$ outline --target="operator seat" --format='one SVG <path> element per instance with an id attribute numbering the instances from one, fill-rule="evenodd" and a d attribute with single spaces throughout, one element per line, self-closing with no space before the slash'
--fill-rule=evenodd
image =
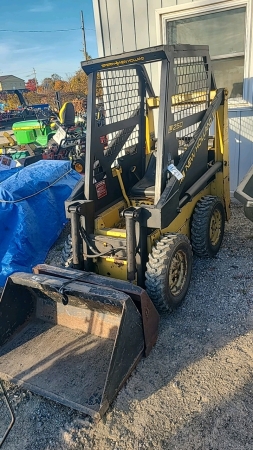
<path id="1" fill-rule="evenodd" d="M 153 198 L 155 194 L 155 185 L 156 163 L 156 156 L 153 152 L 150 157 L 146 171 L 143 178 L 135 184 L 132 188 L 130 192 L 130 196 L 133 197 L 141 197 L 139 198 L 147 197 L 151 197 Z"/>
<path id="2" fill-rule="evenodd" d="M 59 118 L 61 125 L 65 126 L 66 127 L 71 127 L 75 125 L 75 112 L 73 103 L 69 102 L 66 102 L 62 107 L 59 112 Z"/>

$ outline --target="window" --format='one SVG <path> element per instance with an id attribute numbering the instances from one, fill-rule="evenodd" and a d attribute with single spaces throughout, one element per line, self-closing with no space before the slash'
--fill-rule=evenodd
<path id="1" fill-rule="evenodd" d="M 226 11 L 215 12 L 167 22 L 167 44 L 181 44 L 185 43 L 197 45 L 204 44 L 209 46 L 210 55 L 213 62 L 212 64 L 215 76 L 217 87 L 226 87 L 229 92 L 229 97 L 242 97 L 243 91 L 244 48 L 245 46 L 245 17 L 246 7 L 242 7 Z"/>
<path id="2" fill-rule="evenodd" d="M 208 45 L 217 87 L 227 87 L 229 94 L 230 102 L 242 102 L 243 99 L 252 104 L 252 88 L 253 72 L 251 50 L 253 42 L 253 36 L 252 29 L 253 23 L 251 8 L 252 8 L 253 0 L 209 0 L 204 0 L 156 10 L 159 43 L 178 44 Z"/>

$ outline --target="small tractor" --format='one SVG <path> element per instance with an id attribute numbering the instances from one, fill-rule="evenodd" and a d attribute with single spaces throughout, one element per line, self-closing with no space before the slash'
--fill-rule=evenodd
<path id="1" fill-rule="evenodd" d="M 65 248 L 65 269 L 42 264 L 35 267 L 32 274 L 16 273 L 8 278 L 0 304 L 0 376 L 23 385 L 33 391 L 96 417 L 103 415 L 143 354 L 148 355 L 156 341 L 158 332 L 159 313 L 167 312 L 179 306 L 185 298 L 191 281 L 193 253 L 199 257 L 214 257 L 219 250 L 223 239 L 225 221 L 230 217 L 227 93 L 223 88 L 217 89 L 212 72 L 208 46 L 175 45 L 155 47 L 84 62 L 82 68 L 88 76 L 88 87 L 85 174 L 66 202 L 66 214 L 71 223 L 71 234 Z M 102 84 L 104 119 L 100 124 L 96 123 L 96 83 Z M 148 74 L 151 66 L 160 63 L 160 96 L 156 96 Z"/>
<path id="2" fill-rule="evenodd" d="M 82 173 L 84 172 L 86 135 L 82 124 L 78 125 L 75 124 L 75 113 L 73 104 L 70 102 L 65 102 L 57 114 L 52 111 L 48 117 L 42 117 L 38 116 L 36 120 L 26 120 L 14 123 L 12 127 L 15 139 L 6 132 L 3 133 L 7 140 L 2 146 L 2 153 L 9 157 L 18 161 L 18 165 L 22 165 L 26 166 L 39 160 L 44 159 L 71 159 L 73 168 Z"/>

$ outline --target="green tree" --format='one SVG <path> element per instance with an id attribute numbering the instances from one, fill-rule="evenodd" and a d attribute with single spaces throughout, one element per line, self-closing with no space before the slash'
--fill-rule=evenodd
<path id="1" fill-rule="evenodd" d="M 61 78 L 58 74 L 53 74 L 52 73 L 51 78 L 55 83 L 55 81 L 59 81 L 62 80 L 62 76 Z"/>
<path id="2" fill-rule="evenodd" d="M 53 89 L 54 85 L 54 80 L 52 78 L 48 77 L 47 77 L 43 79 L 40 85 L 40 87 L 42 90 L 43 91 L 49 91 Z"/>

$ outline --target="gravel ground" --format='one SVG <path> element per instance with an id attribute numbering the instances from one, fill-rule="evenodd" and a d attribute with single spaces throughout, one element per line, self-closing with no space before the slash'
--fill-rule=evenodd
<path id="1" fill-rule="evenodd" d="M 159 337 L 157 344 L 148 358 L 142 359 L 104 418 L 96 426 L 85 416 L 9 384 L 4 383 L 17 420 L 3 445 L 1 450 L 50 450 L 91 449 L 136 450 L 147 449 L 170 450 L 252 450 L 253 444 L 253 270 L 252 262 L 253 246 L 253 224 L 244 217 L 242 207 L 233 203 L 231 220 L 227 226 L 223 246 L 217 257 L 211 260 L 195 259 L 191 286 L 185 301 L 178 310 L 161 318 Z M 59 254 L 66 234 L 66 230 L 49 253 L 47 263 L 60 264 Z M 0 418 L 0 433 L 4 433 L 7 414 L 2 403 Z"/>

